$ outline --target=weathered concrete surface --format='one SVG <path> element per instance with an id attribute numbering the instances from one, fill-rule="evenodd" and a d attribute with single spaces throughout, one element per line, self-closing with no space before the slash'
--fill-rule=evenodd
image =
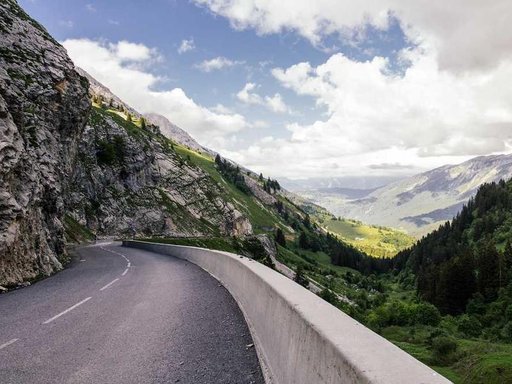
<path id="1" fill-rule="evenodd" d="M 279 384 L 361 383 L 396 384 L 423 383 L 427 384 L 450 383 L 446 379 L 394 345 L 307 290 L 280 274 L 252 260 L 230 253 L 199 248 L 132 241 L 124 241 L 123 245 L 170 255 L 187 260 L 199 266 L 221 281 L 234 297 L 243 311 L 256 343 L 267 381 Z"/>

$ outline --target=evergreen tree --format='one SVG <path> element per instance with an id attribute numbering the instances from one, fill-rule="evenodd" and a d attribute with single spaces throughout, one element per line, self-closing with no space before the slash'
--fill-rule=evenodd
<path id="1" fill-rule="evenodd" d="M 460 255 L 442 264 L 440 270 L 439 279 L 435 284 L 434 303 L 443 313 L 454 314 L 462 313 L 465 309 L 469 299 L 472 297 L 476 289 L 473 257 L 470 251 L 466 250 Z"/>
<path id="2" fill-rule="evenodd" d="M 141 116 L 140 121 L 141 128 L 144 129 L 146 128 L 146 122 L 145 118 Z"/>
<path id="3" fill-rule="evenodd" d="M 302 265 L 298 265 L 296 269 L 294 280 L 296 282 L 302 286 L 306 288 L 310 287 L 309 286 L 309 281 L 304 274 Z"/>
<path id="4" fill-rule="evenodd" d="M 499 254 L 492 239 L 486 239 L 478 249 L 477 254 L 478 287 L 479 292 L 483 295 L 486 300 L 492 300 L 496 298 L 498 290 L 500 286 L 500 281 L 499 277 L 500 273 Z"/>
<path id="5" fill-rule="evenodd" d="M 310 227 L 311 229 L 311 223 L 309 214 L 306 214 L 303 222 L 304 226 L 309 229 Z"/>
<path id="6" fill-rule="evenodd" d="M 284 247 L 286 247 L 286 240 L 283 232 L 281 228 L 277 228 L 275 235 L 275 242 Z"/>
<path id="7" fill-rule="evenodd" d="M 305 232 L 301 231 L 299 237 L 299 247 L 303 249 L 308 249 L 309 247 L 309 243 L 308 238 Z"/>
<path id="8" fill-rule="evenodd" d="M 512 246 L 510 242 L 510 240 L 507 240 L 505 248 L 503 253 L 504 259 L 505 267 L 507 271 L 511 271 L 512 267 Z"/>
<path id="9" fill-rule="evenodd" d="M 259 181 L 262 182 L 263 182 L 264 179 L 262 173 L 260 173 L 259 177 Z"/>

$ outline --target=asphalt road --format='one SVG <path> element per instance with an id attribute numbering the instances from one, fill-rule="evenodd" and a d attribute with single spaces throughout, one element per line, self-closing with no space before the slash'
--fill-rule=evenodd
<path id="1" fill-rule="evenodd" d="M 68 269 L 26 288 L 0 295 L 0 383 L 92 383 L 96 384 L 139 383 L 264 383 L 249 330 L 241 312 L 231 295 L 215 279 L 195 265 L 179 259 L 113 244 L 99 244 L 77 250 L 78 258 Z"/>

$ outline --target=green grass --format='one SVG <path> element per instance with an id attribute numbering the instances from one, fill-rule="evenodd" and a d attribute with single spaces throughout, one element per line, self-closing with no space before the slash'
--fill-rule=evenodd
<path id="1" fill-rule="evenodd" d="M 472 383 L 477 384 L 489 384 L 512 383 L 512 344 L 491 343 L 481 340 L 471 340 L 460 338 L 456 338 L 458 346 L 455 362 L 447 366 L 436 365 L 426 339 L 433 328 L 429 327 L 404 327 L 393 326 L 382 329 L 381 334 L 402 349 L 427 365 L 456 384 Z"/>
<path id="2" fill-rule="evenodd" d="M 346 219 L 322 218 L 317 219 L 320 225 L 329 232 L 337 236 L 342 240 L 373 257 L 392 257 L 400 251 L 413 245 L 415 241 L 415 239 L 403 232 L 394 229 L 364 224 L 358 221 Z"/>
<path id="3" fill-rule="evenodd" d="M 95 236 L 89 229 L 82 225 L 78 222 L 72 217 L 68 215 L 65 215 L 63 221 L 66 237 L 68 241 L 80 243 L 80 242 L 94 240 Z"/>

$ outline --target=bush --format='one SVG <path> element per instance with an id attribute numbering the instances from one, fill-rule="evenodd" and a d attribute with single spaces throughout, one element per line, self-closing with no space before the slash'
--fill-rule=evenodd
<path id="1" fill-rule="evenodd" d="M 417 304 L 414 310 L 415 323 L 426 325 L 436 326 L 440 324 L 441 319 L 441 315 L 438 309 L 433 305 L 429 303 L 421 303 Z"/>
<path id="2" fill-rule="evenodd" d="M 445 336 L 440 336 L 432 339 L 432 351 L 433 355 L 434 363 L 441 365 L 447 365 L 454 361 L 454 356 L 458 346 L 456 341 L 453 338 Z"/>
<path id="3" fill-rule="evenodd" d="M 337 306 L 339 305 L 339 301 L 335 293 L 330 290 L 331 289 L 324 288 L 319 294 L 320 297 L 331 304 L 335 306 Z"/>
<path id="4" fill-rule="evenodd" d="M 300 266 L 297 266 L 295 275 L 294 280 L 296 282 L 302 286 L 306 288 L 310 287 L 309 286 L 309 281 L 304 274 L 302 265 L 298 265 Z"/>
<path id="5" fill-rule="evenodd" d="M 504 340 L 508 342 L 512 342 L 512 321 L 510 321 L 506 323 L 501 332 L 501 335 Z"/>
<path id="6" fill-rule="evenodd" d="M 448 335 L 447 331 L 443 329 L 439 328 L 437 328 L 431 331 L 426 339 L 426 343 L 431 347 L 432 347 L 434 339 L 441 337 L 447 337 Z"/>
<path id="7" fill-rule="evenodd" d="M 99 165 L 107 165 L 111 166 L 115 164 L 121 164 L 124 162 L 125 152 L 125 143 L 123 137 L 119 136 L 114 136 L 112 141 L 102 140 L 98 140 L 96 143 L 96 154 L 97 160 Z"/>
<path id="8" fill-rule="evenodd" d="M 476 317 L 465 314 L 460 316 L 458 320 L 458 331 L 469 337 L 478 337 L 481 333 L 482 329 L 482 325 Z"/>

